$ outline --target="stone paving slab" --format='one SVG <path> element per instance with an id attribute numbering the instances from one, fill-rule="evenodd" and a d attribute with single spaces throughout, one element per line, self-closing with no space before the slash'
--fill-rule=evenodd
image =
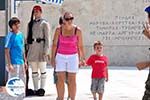
<path id="1" fill-rule="evenodd" d="M 147 78 L 149 70 L 138 71 L 135 67 L 110 67 L 109 70 L 109 82 L 106 83 L 105 86 L 104 100 L 141 100 L 142 97 L 144 93 L 145 82 Z M 76 100 L 93 100 L 90 90 L 91 78 L 91 69 L 80 69 L 78 74 L 77 75 L 77 93 Z M 53 84 L 53 68 L 52 70 L 51 68 L 47 70 L 48 75 L 47 79 L 46 90 L 46 96 L 42 97 L 29 97 L 23 99 L 25 100 L 56 100 L 57 95 L 56 92 L 55 84 Z M 30 80 L 29 87 L 31 88 L 33 87 L 31 78 Z M 66 86 L 65 100 L 66 100 L 67 94 L 67 88 Z M 11 100 L 13 99 L 8 99 L 4 98 L 6 99 L 0 99 L 1 100 Z M 31 76 L 31 73 L 30 74 Z"/>

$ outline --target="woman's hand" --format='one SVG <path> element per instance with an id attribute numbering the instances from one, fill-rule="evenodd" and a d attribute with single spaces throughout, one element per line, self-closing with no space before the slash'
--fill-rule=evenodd
<path id="1" fill-rule="evenodd" d="M 46 58 L 47 56 L 47 54 L 45 53 L 43 53 L 43 57 Z"/>
<path id="2" fill-rule="evenodd" d="M 81 59 L 79 63 L 80 66 L 86 66 L 86 62 L 85 59 Z"/>
<path id="3" fill-rule="evenodd" d="M 51 58 L 50 53 L 47 57 L 47 62 L 50 66 L 51 64 Z"/>

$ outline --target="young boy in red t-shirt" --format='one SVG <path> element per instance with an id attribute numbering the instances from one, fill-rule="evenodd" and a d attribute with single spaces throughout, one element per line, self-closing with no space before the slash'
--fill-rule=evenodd
<path id="1" fill-rule="evenodd" d="M 92 78 L 91 91 L 93 95 L 94 100 L 97 100 L 96 93 L 100 94 L 99 95 L 99 100 L 102 100 L 103 95 L 104 91 L 104 85 L 106 80 L 107 83 L 108 79 L 108 67 L 107 69 L 108 63 L 108 58 L 102 54 L 103 48 L 103 46 L 101 42 L 100 41 L 96 41 L 93 46 L 94 46 L 94 48 L 95 54 L 92 54 L 88 59 L 86 62 L 87 65 L 92 66 Z"/>

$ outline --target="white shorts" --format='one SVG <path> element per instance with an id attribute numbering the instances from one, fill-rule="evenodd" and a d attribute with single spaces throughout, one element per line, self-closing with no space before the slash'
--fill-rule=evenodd
<path id="1" fill-rule="evenodd" d="M 56 61 L 56 70 L 55 68 L 56 72 L 64 72 L 77 73 L 78 72 L 79 64 L 79 59 L 78 54 L 65 55 L 63 54 L 57 53 L 55 61 Z"/>
<path id="2" fill-rule="evenodd" d="M 15 77 L 18 77 L 23 80 L 24 84 L 25 82 L 25 76 L 26 78 L 25 74 L 24 65 L 20 65 L 14 64 L 13 65 L 15 72 L 13 73 L 9 72 L 8 75 L 8 79 Z"/>

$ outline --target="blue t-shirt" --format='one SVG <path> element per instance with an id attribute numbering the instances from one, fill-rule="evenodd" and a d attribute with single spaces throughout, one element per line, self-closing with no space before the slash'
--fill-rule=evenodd
<path id="1" fill-rule="evenodd" d="M 8 48 L 10 51 L 10 56 L 11 64 L 20 64 L 18 65 L 23 64 L 24 64 L 24 37 L 23 33 L 19 32 L 17 34 L 12 32 L 9 32 L 6 37 L 5 42 L 5 48 Z"/>

